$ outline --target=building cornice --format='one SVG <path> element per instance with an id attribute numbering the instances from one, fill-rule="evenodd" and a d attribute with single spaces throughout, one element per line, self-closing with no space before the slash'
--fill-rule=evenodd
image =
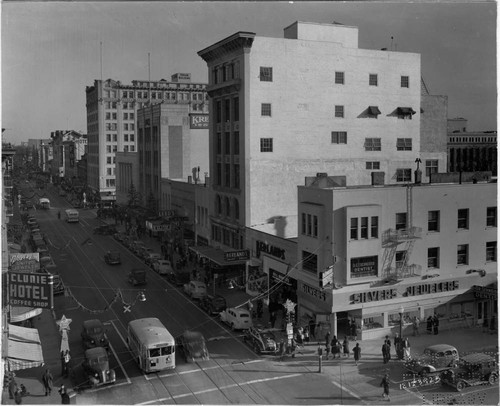
<path id="1" fill-rule="evenodd" d="M 256 34 L 251 32 L 242 32 L 240 31 L 198 52 L 198 55 L 202 58 L 208 63 L 221 58 L 228 54 L 241 49 L 246 50 L 251 48 L 254 39 Z"/>

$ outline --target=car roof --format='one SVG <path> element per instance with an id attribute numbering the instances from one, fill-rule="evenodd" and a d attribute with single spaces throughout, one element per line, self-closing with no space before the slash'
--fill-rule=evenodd
<path id="1" fill-rule="evenodd" d="M 230 310 L 236 313 L 243 314 L 243 313 L 247 314 L 251 314 L 250 313 L 248 310 L 241 308 L 231 308 L 227 309 Z"/>
<path id="2" fill-rule="evenodd" d="M 102 326 L 102 322 L 100 320 L 96 319 L 93 319 L 89 320 L 85 320 L 83 323 L 83 324 L 85 327 L 89 327 Z"/>
<path id="3" fill-rule="evenodd" d="M 105 348 L 101 347 L 95 347 L 85 351 L 85 356 L 88 358 L 93 358 L 105 355 L 107 356 L 107 352 Z"/>
<path id="4" fill-rule="evenodd" d="M 461 359 L 464 361 L 471 363 L 488 362 L 495 361 L 495 358 L 490 355 L 483 353 L 471 353 L 473 354 L 468 354 L 463 356 Z"/>
<path id="5" fill-rule="evenodd" d="M 453 350 L 458 352 L 456 348 L 453 346 L 446 344 L 438 344 L 429 346 L 424 350 L 428 351 L 427 350 L 434 352 L 439 352 L 444 351 L 442 352 L 449 350 Z"/>
<path id="6" fill-rule="evenodd" d="M 183 333 L 183 337 L 188 340 L 196 341 L 203 340 L 203 335 L 201 332 L 195 331 L 186 331 Z"/>

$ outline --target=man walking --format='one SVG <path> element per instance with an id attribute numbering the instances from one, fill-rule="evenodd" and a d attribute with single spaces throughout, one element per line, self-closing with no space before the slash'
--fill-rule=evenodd
<path id="1" fill-rule="evenodd" d="M 325 345 L 329 345 L 330 343 L 330 336 L 331 334 L 329 330 L 326 334 L 325 339 L 326 341 Z"/>
<path id="2" fill-rule="evenodd" d="M 383 386 L 384 391 L 382 395 L 383 398 L 387 398 L 388 401 L 390 401 L 389 388 L 389 383 L 390 385 L 389 378 L 389 374 L 386 373 L 381 382 L 380 386 Z"/>
<path id="3" fill-rule="evenodd" d="M 358 361 L 360 360 L 361 354 L 361 349 L 358 342 L 356 345 L 353 349 L 355 364 L 358 365 Z"/>
<path id="4" fill-rule="evenodd" d="M 44 386 L 45 392 L 45 396 L 47 396 L 51 394 L 51 392 L 53 385 L 53 377 L 49 369 L 48 370 L 47 368 L 42 377 L 42 381 Z"/>

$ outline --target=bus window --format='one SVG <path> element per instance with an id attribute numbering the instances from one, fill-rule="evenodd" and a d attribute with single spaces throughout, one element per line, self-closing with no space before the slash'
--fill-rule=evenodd
<path id="1" fill-rule="evenodd" d="M 161 352 L 160 353 L 160 349 L 156 348 L 152 349 L 150 349 L 149 353 L 150 352 L 149 356 L 152 357 L 156 357 L 160 356 Z"/>
<path id="2" fill-rule="evenodd" d="M 176 347 L 170 346 L 165 347 L 161 348 L 161 355 L 169 355 L 173 353 L 175 348 Z"/>

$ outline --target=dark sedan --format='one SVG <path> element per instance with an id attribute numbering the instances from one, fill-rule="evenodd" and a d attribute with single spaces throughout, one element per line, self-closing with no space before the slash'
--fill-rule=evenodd
<path id="1" fill-rule="evenodd" d="M 186 362 L 192 362 L 209 359 L 209 355 L 204 337 L 201 332 L 195 331 L 185 331 L 178 339 L 177 344 L 183 355 Z"/>

